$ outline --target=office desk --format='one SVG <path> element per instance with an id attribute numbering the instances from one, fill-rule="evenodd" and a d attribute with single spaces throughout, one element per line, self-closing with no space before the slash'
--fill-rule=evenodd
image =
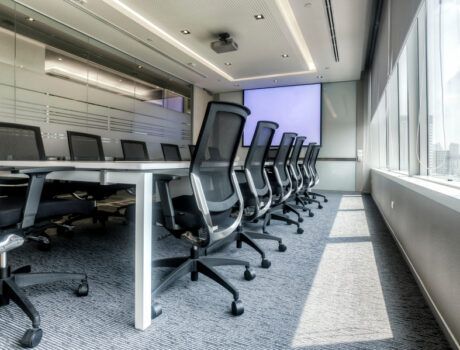
<path id="1" fill-rule="evenodd" d="M 73 171 L 55 172 L 48 175 L 47 179 L 70 181 L 78 181 L 99 183 L 103 185 L 114 184 L 136 185 L 135 198 L 136 202 L 135 225 L 135 329 L 144 330 L 151 325 L 152 287 L 152 231 L 155 227 L 152 221 L 152 206 L 153 202 L 152 193 L 155 174 L 184 175 L 188 174 L 189 161 L 173 162 L 158 161 L 146 162 L 93 162 L 71 161 L 0 161 L 0 167 L 33 168 L 44 167 L 65 166 L 74 167 Z M 14 176 L 8 172 L 2 172 L 0 168 L 0 176 Z"/>

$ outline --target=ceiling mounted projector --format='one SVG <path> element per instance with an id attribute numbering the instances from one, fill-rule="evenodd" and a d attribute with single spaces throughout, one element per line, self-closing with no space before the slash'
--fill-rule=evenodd
<path id="1" fill-rule="evenodd" d="M 219 54 L 238 50 L 238 44 L 231 38 L 229 33 L 223 33 L 219 34 L 219 40 L 217 41 L 211 42 L 211 47 L 215 52 Z"/>

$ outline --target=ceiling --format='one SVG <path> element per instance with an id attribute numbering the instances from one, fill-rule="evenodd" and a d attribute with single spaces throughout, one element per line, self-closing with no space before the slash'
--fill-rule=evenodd
<path id="1" fill-rule="evenodd" d="M 355 80 L 359 79 L 364 65 L 373 0 L 330 0 L 340 61 L 335 61 L 325 0 L 148 0 L 59 0 L 51 1 L 17 0 L 17 2 L 40 12 L 145 62 L 188 82 L 192 83 L 213 92 L 233 91 L 238 89 L 310 83 Z M 238 51 L 217 54 L 210 47 L 210 42 L 216 40 L 218 33 L 228 32 L 239 45 Z M 256 20 L 254 16 L 262 13 L 264 19 Z M 191 32 L 187 36 L 180 32 L 185 29 Z"/>

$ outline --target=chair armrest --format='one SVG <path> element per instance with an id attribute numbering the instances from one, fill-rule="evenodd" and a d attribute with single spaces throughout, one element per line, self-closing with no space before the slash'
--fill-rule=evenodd
<path id="1" fill-rule="evenodd" d="M 73 167 L 68 167 L 60 166 L 58 167 L 46 167 L 30 168 L 12 169 L 11 172 L 17 174 L 23 174 L 28 176 L 29 178 L 25 204 L 23 210 L 21 223 L 17 226 L 22 229 L 25 229 L 34 225 L 36 216 L 40 202 L 45 181 L 48 174 L 55 171 L 66 171 L 73 170 Z"/>

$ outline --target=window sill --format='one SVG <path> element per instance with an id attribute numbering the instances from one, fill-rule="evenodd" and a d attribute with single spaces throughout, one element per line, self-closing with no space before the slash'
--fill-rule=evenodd
<path id="1" fill-rule="evenodd" d="M 423 176 L 417 176 L 411 177 L 406 174 L 403 174 L 381 169 L 372 169 L 372 171 L 413 191 L 421 194 L 431 199 L 460 213 L 460 188 L 454 185 L 442 183 L 438 180 L 431 177 Z"/>

